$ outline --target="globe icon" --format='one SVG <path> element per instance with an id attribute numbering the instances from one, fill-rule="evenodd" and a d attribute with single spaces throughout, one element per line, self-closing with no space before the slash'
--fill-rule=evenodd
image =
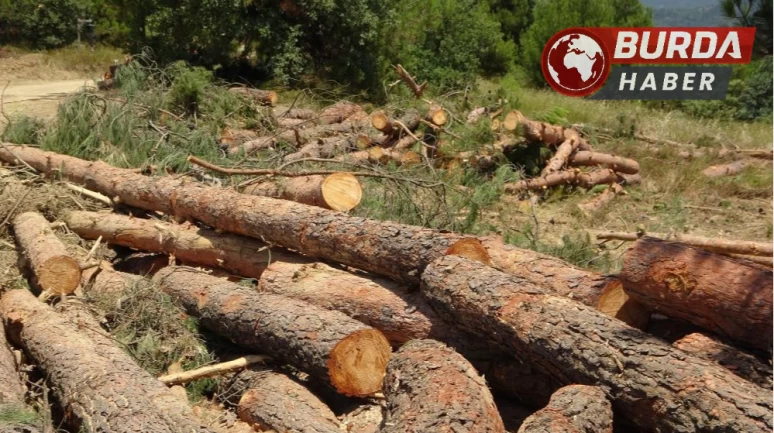
<path id="1" fill-rule="evenodd" d="M 569 33 L 556 40 L 550 48 L 547 57 L 547 63 L 548 71 L 556 84 L 567 91 L 572 93 L 588 91 L 594 87 L 603 78 L 606 61 L 604 51 L 597 41 L 582 33 Z"/>

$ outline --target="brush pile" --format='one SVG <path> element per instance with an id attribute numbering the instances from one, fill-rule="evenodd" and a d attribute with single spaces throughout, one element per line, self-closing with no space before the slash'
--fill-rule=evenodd
<path id="1" fill-rule="evenodd" d="M 0 148 L 0 161 L 32 175 L 79 185 L 83 209 L 28 209 L 24 194 L 30 187 L 15 175 L 3 177 L 2 198 L 12 204 L 3 208 L 31 290 L 6 287 L 0 299 L 0 325 L 5 327 L 0 346 L 1 405 L 25 406 L 25 389 L 12 348 L 21 350 L 50 388 L 58 417 L 71 431 L 154 432 L 275 431 L 280 432 L 387 432 L 696 431 L 771 432 L 772 270 L 761 265 L 679 243 L 643 237 L 626 254 L 621 275 L 601 275 L 535 252 L 510 246 L 493 237 L 477 237 L 354 216 L 335 210 L 355 201 L 349 176 L 342 183 L 326 174 L 245 193 L 175 175 L 158 176 L 6 142 Z M 355 164 L 409 163 L 405 156 L 413 147 L 420 161 L 442 160 L 443 109 L 369 114 L 354 104 L 341 103 L 318 114 L 281 109 L 274 119 L 294 125 L 283 142 L 294 141 L 303 158 L 347 157 Z M 128 303 L 142 289 L 179 307 L 175 314 L 150 320 L 196 321 L 223 348 L 213 349 L 219 364 L 183 369 L 180 361 L 170 361 L 159 375 L 148 372 L 110 336 L 121 316 L 95 307 Z M 597 154 L 574 132 L 527 120 L 516 113 L 516 121 L 527 135 L 557 148 L 536 184 L 559 176 L 582 186 L 601 178 L 613 185 L 638 166 L 627 159 Z M 219 378 L 214 397 L 223 405 L 191 406 L 178 387 L 206 381 Z M 220 139 L 225 151 L 275 147 L 279 141 L 231 130 Z M 123 264 L 140 253 L 160 255 L 151 268 Z M 436 133 L 432 140 L 416 134 L 420 124 Z M 602 167 L 584 173 L 572 167 L 590 165 Z M 71 247 L 68 237 L 91 249 Z M 373 148 L 392 156 L 373 158 Z M 324 154 L 330 146 L 348 151 Z M 43 183 L 36 187 L 53 189 L 58 183 Z M 94 302 L 110 295 L 113 303 Z"/>

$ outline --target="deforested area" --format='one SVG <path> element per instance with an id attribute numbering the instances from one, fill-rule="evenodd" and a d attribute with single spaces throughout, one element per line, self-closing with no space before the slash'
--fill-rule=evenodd
<path id="1" fill-rule="evenodd" d="M 0 432 L 349 433 L 449 432 L 492 433 L 541 432 L 772 432 L 772 193 L 771 40 L 755 39 L 752 64 L 734 66 L 728 99 L 721 101 L 601 101 L 563 96 L 544 85 L 539 56 L 549 36 L 568 26 L 659 26 L 666 6 L 654 0 L 429 1 L 227 2 L 132 3 L 106 0 L 0 2 L 0 168 Z M 770 21 L 749 18 L 738 2 L 724 2 L 718 20 L 771 32 Z"/>

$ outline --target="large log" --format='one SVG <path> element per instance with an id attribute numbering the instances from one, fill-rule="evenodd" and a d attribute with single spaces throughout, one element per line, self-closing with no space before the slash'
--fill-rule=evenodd
<path id="1" fill-rule="evenodd" d="M 557 432 L 570 433 L 613 433 L 613 415 L 611 405 L 603 391 L 597 387 L 581 385 L 570 385 L 560 389 L 554 394 L 546 407 L 526 418 L 517 433 L 553 433 Z"/>
<path id="2" fill-rule="evenodd" d="M 26 212 L 14 218 L 14 230 L 15 236 L 32 271 L 39 287 L 44 291 L 54 295 L 64 295 L 73 293 L 78 286 L 81 273 L 79 265 L 68 253 L 64 245 L 52 231 L 48 222 L 41 214 L 34 212 Z"/>
<path id="3" fill-rule="evenodd" d="M 566 384 L 586 384 L 599 386 L 613 402 L 614 407 L 640 428 L 647 431 L 717 432 L 722 431 L 764 432 L 772 429 L 772 405 L 770 393 L 737 377 L 727 370 L 715 364 L 689 355 L 656 338 L 628 326 L 591 308 L 569 299 L 552 295 L 527 282 L 517 284 L 507 275 L 480 263 L 454 256 L 445 256 L 427 267 L 422 276 L 422 292 L 445 317 L 452 318 L 458 326 L 530 360 L 537 367 Z"/>
<path id="4" fill-rule="evenodd" d="M 645 237 L 638 241 L 626 252 L 620 277 L 627 293 L 639 302 L 670 317 L 680 318 L 753 347 L 765 350 L 772 350 L 772 270 L 760 265 L 676 243 Z"/>
<path id="5" fill-rule="evenodd" d="M 278 141 L 286 142 L 295 147 L 299 147 L 315 140 L 341 134 L 355 133 L 364 127 L 363 120 L 357 116 L 340 123 L 324 124 L 303 128 L 304 124 L 299 127 L 286 130 L 274 135 L 261 137 L 245 142 L 239 145 L 226 148 L 229 154 L 236 154 L 243 151 L 248 154 L 252 153 L 258 150 L 271 148 L 275 146 Z"/>
<path id="6" fill-rule="evenodd" d="M 768 390 L 772 388 L 772 367 L 753 355 L 717 339 L 700 333 L 692 333 L 672 343 L 674 347 L 706 360 L 713 361 L 728 369 L 737 375 Z"/>
<path id="7" fill-rule="evenodd" d="M 387 400 L 387 412 L 381 433 L 427 432 L 459 432 L 504 433 L 505 429 L 493 399 L 483 379 L 463 357 L 439 342 L 432 340 L 414 340 L 403 346 L 389 362 L 384 385 L 384 393 Z"/>
<path id="8" fill-rule="evenodd" d="M 208 229 L 137 218 L 116 214 L 73 211 L 65 215 L 64 220 L 69 229 L 85 239 L 96 239 L 100 237 L 107 243 L 124 246 L 140 250 L 169 254 L 187 262 L 214 267 L 219 267 L 246 277 L 258 278 L 269 263 L 274 260 L 293 260 L 296 256 L 282 249 L 269 249 L 265 243 L 254 239 Z"/>
<path id="9" fill-rule="evenodd" d="M 321 138 L 308 143 L 295 152 L 287 155 L 284 159 L 286 162 L 299 160 L 305 158 L 319 158 L 328 159 L 348 152 L 357 148 L 356 140 L 360 137 L 359 133 L 357 136 L 353 135 L 336 135 L 329 137 Z"/>
<path id="10" fill-rule="evenodd" d="M 357 396 L 369 395 L 379 390 L 390 353 L 389 343 L 382 333 L 336 311 L 327 311 L 304 302 L 277 295 L 258 292 L 188 268 L 168 267 L 159 271 L 154 277 L 160 288 L 179 302 L 189 314 L 199 318 L 201 325 L 246 348 L 256 350 L 286 362 L 328 384 L 342 394 Z"/>
<path id="11" fill-rule="evenodd" d="M 127 433 L 146 432 L 208 432 L 209 430 L 198 425 L 185 405 L 175 401 L 175 397 L 169 393 L 165 386 L 139 367 L 126 353 L 117 348 L 107 336 L 98 341 L 79 331 L 78 326 L 39 301 L 26 290 L 13 290 L 4 294 L 0 300 L 0 316 L 6 321 L 8 333 L 14 342 L 24 347 L 26 351 L 46 373 L 61 404 L 80 421 L 83 431 Z"/>
<path id="12" fill-rule="evenodd" d="M 569 165 L 574 167 L 583 166 L 595 166 L 600 165 L 611 169 L 618 173 L 631 174 L 638 174 L 640 169 L 638 161 L 631 159 L 603 153 L 587 151 L 576 151 L 569 160 Z"/>
<path id="13" fill-rule="evenodd" d="M 276 92 L 246 87 L 233 87 L 228 90 L 233 93 L 255 101 L 262 105 L 274 106 L 278 99 Z"/>
<path id="14" fill-rule="evenodd" d="M 342 172 L 326 176 L 316 175 L 290 178 L 283 181 L 272 181 L 253 184 L 244 189 L 242 193 L 295 201 L 301 203 L 333 210 L 347 212 L 355 208 L 360 203 L 362 196 L 362 189 L 360 183 L 356 177 L 349 173 Z"/>
<path id="15" fill-rule="evenodd" d="M 760 242 L 717 238 L 713 238 L 677 233 L 624 232 L 600 231 L 602 232 L 593 232 L 598 240 L 615 240 L 636 241 L 646 235 L 653 238 L 673 241 L 715 252 L 730 254 L 735 254 L 765 256 L 771 257 L 774 253 L 774 248 L 770 242 Z"/>

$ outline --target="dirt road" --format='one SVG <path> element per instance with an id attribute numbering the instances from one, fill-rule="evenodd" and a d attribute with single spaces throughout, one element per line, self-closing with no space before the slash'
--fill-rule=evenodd
<path id="1" fill-rule="evenodd" d="M 10 104 L 23 101 L 49 99 L 59 99 L 68 94 L 76 92 L 85 87 L 94 87 L 92 80 L 78 79 L 70 80 L 44 81 L 41 80 L 29 81 L 19 81 L 15 80 L 10 82 L 3 95 L 3 104 Z M 1 85 L 5 86 L 5 82 Z"/>

